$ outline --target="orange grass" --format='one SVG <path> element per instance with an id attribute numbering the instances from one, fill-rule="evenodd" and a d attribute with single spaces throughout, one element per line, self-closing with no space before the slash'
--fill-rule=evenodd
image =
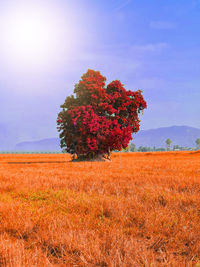
<path id="1" fill-rule="evenodd" d="M 112 162 L 71 162 L 68 154 L 50 155 L 0 155 L 0 266 L 97 266 L 101 267 L 146 266 L 200 266 L 200 152 L 156 152 L 152 153 L 112 153 Z M 7 164 L 8 162 L 20 162 L 23 164 Z M 24 164 L 22 162 L 34 162 L 34 164 Z M 52 162 L 42 164 L 37 162 Z"/>

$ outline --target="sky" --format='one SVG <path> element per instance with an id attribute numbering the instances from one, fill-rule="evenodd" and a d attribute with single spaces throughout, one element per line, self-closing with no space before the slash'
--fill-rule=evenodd
<path id="1" fill-rule="evenodd" d="M 143 89 L 143 94 L 148 106 L 141 118 L 141 129 L 144 130 L 175 125 L 185 125 L 200 128 L 199 116 L 200 112 L 200 28 L 200 0 L 159 0 L 155 1 L 151 0 L 72 0 L 0 0 L 0 121 L 0 140 L 10 146 L 20 142 L 44 139 L 58 136 L 56 125 L 57 114 L 60 110 L 60 105 L 64 103 L 65 98 L 73 93 L 74 86 L 88 69 L 99 70 L 107 79 L 107 84 L 116 79 L 120 80 L 127 90 Z"/>

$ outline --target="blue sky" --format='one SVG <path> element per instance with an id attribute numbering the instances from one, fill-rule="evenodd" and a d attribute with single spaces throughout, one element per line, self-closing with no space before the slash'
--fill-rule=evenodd
<path id="1" fill-rule="evenodd" d="M 57 114 L 60 111 L 60 106 L 64 101 L 66 96 L 70 95 L 73 92 L 74 84 L 78 82 L 82 74 L 89 69 L 99 70 L 102 74 L 107 77 L 107 83 L 119 78 L 127 89 L 135 90 L 142 89 L 149 108 L 146 110 L 141 118 L 141 129 L 159 128 L 172 125 L 184 125 L 200 128 L 200 0 L 41 0 L 42 1 L 0 0 L 0 25 L 4 16 L 8 16 L 14 6 L 26 3 L 26 5 L 32 4 L 40 10 L 42 10 L 40 16 L 47 18 L 45 12 L 48 11 L 49 28 L 51 23 L 53 41 L 46 44 L 45 58 L 42 53 L 31 57 L 26 53 L 26 59 L 21 51 L 21 57 L 15 57 L 9 47 L 0 45 L 0 138 L 3 136 L 8 144 L 59 136 L 56 129 Z M 6 21 L 4 17 L 4 32 L 6 31 Z M 0 43 L 5 43 L 0 34 Z M 32 13 L 33 18 L 38 13 Z"/>

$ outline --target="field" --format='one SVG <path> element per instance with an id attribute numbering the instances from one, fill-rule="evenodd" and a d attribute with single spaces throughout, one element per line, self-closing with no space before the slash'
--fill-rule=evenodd
<path id="1" fill-rule="evenodd" d="M 200 266 L 200 152 L 155 152 L 151 153 L 112 153 L 112 162 L 71 162 L 68 154 L 50 155 L 0 155 L 0 266 L 75 266 L 103 267 L 148 266 Z"/>

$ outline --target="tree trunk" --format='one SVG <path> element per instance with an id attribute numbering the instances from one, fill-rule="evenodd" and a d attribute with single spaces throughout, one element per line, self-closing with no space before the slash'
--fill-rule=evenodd
<path id="1" fill-rule="evenodd" d="M 109 154 L 106 154 L 109 156 L 105 157 L 105 155 L 101 154 L 93 155 L 95 156 L 87 155 L 78 155 L 76 159 L 76 156 L 75 158 L 73 154 L 72 159 L 73 162 L 87 161 L 94 162 L 92 161 L 102 162 L 111 161 L 110 156 L 110 151 Z"/>
<path id="2" fill-rule="evenodd" d="M 108 147 L 108 160 L 111 160 L 110 156 L 111 157 L 110 147 Z"/>

